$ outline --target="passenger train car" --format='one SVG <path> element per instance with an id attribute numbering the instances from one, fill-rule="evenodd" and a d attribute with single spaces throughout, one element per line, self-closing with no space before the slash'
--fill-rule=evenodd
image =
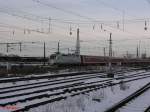
<path id="1" fill-rule="evenodd" d="M 104 65 L 108 64 L 108 63 L 110 60 L 112 64 L 119 65 L 140 65 L 138 64 L 142 65 L 140 64 L 145 65 L 149 65 L 150 63 L 150 59 L 146 59 L 136 58 L 130 59 L 126 58 L 112 57 L 111 59 L 108 57 L 101 56 L 97 56 L 81 55 L 70 54 L 54 53 L 56 54 L 52 54 L 50 57 L 49 62 L 51 65 Z"/>
<path id="2" fill-rule="evenodd" d="M 110 57 L 99 56 L 95 56 L 83 55 L 67 54 L 55 53 L 57 54 L 53 54 L 50 56 L 49 63 L 52 65 L 96 65 L 100 64 L 102 65 L 107 64 L 110 59 L 108 58 Z M 119 58 L 112 58 L 111 61 L 116 64 L 120 62 Z"/>

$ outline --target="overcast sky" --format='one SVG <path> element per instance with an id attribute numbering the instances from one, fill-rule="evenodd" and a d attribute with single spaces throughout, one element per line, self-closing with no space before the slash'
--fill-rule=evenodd
<path id="1" fill-rule="evenodd" d="M 33 41 L 39 42 L 35 44 L 27 43 L 23 43 L 23 51 L 19 53 L 19 46 L 10 46 L 9 54 L 27 55 L 36 56 L 41 56 L 43 52 L 43 42 L 46 42 L 47 50 L 47 56 L 56 51 L 57 43 L 59 40 L 61 44 L 61 51 L 67 53 L 69 47 L 72 53 L 75 47 L 76 35 L 76 29 L 80 27 L 81 52 L 82 54 L 97 55 L 103 55 L 103 47 L 106 47 L 107 50 L 108 45 L 109 33 L 112 32 L 113 44 L 113 49 L 116 56 L 121 56 L 127 52 L 134 54 L 136 53 L 136 48 L 137 44 L 140 44 L 140 52 L 143 53 L 146 51 L 149 55 L 150 41 L 149 42 L 150 34 L 150 28 L 149 23 L 150 13 L 150 5 L 148 0 L 0 0 L 0 42 L 16 42 L 23 41 L 29 42 Z M 2 53 L 6 53 L 6 45 L 1 45 L 0 49 Z M 49 22 L 48 18 L 51 18 L 50 23 L 50 33 L 49 30 Z M 146 31 L 144 30 L 145 24 L 146 20 L 146 27 L 149 29 Z M 70 28 L 72 32 L 72 35 L 70 35 Z M 124 25 L 124 31 L 122 30 Z"/>

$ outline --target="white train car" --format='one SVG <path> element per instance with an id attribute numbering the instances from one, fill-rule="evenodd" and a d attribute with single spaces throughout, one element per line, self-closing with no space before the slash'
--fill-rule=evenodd
<path id="1" fill-rule="evenodd" d="M 52 54 L 50 57 L 49 62 L 52 66 L 53 64 L 62 65 L 68 65 L 66 64 L 71 65 L 81 64 L 81 57 L 74 54 L 67 54 L 55 53 L 57 54 Z"/>

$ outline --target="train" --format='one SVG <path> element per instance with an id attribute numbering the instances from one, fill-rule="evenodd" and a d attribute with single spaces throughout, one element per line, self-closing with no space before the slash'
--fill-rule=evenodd
<path id="1" fill-rule="evenodd" d="M 110 61 L 114 64 L 120 64 L 121 60 L 122 62 L 121 58 L 112 57 L 111 59 L 107 56 L 97 56 L 83 55 L 67 54 L 52 54 L 50 57 L 49 63 L 52 65 L 104 65 L 108 64 L 109 60 Z"/>
<path id="2" fill-rule="evenodd" d="M 129 58 L 123 57 L 125 58 L 117 57 L 112 57 L 111 59 L 107 56 L 99 56 L 83 55 L 69 54 L 57 53 L 59 52 L 52 54 L 48 57 L 23 57 L 15 56 L 11 57 L 7 56 L 0 56 L 0 62 L 13 62 L 31 63 L 44 63 L 44 62 L 51 65 L 70 65 L 88 65 L 107 65 L 110 61 L 112 64 L 119 65 L 147 65 L 145 66 L 150 65 L 150 58 Z"/>
<path id="3" fill-rule="evenodd" d="M 55 54 L 50 55 L 49 62 L 51 65 L 107 65 L 110 61 L 112 64 L 119 65 L 149 65 L 150 63 L 150 59 L 148 58 L 143 59 L 141 58 L 129 58 L 113 57 L 109 58 L 109 56 L 99 56 L 83 55 L 67 54 L 57 53 L 53 53 Z"/>

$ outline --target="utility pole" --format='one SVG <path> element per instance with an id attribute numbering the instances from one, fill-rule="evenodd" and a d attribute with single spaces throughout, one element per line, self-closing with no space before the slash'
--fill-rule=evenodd
<path id="1" fill-rule="evenodd" d="M 76 49 L 75 54 L 79 56 L 80 54 L 80 45 L 79 32 L 79 27 L 77 30 L 77 38 L 76 45 Z"/>
<path id="2" fill-rule="evenodd" d="M 109 46 L 109 63 L 108 64 L 109 68 L 108 77 L 114 77 L 114 75 L 112 71 L 112 61 L 111 63 L 112 59 L 112 33 L 110 33 Z"/>
<path id="3" fill-rule="evenodd" d="M 106 57 L 106 51 L 105 46 L 103 49 L 104 57 Z"/>
<path id="4" fill-rule="evenodd" d="M 22 50 L 22 43 L 20 41 L 19 45 L 20 53 Z"/>
<path id="5" fill-rule="evenodd" d="M 145 50 L 145 59 L 147 56 L 146 47 Z"/>
<path id="6" fill-rule="evenodd" d="M 139 57 L 139 49 L 137 44 L 136 56 L 138 59 Z"/>
<path id="7" fill-rule="evenodd" d="M 126 57 L 129 58 L 129 54 L 127 50 L 126 53 Z"/>
<path id="8" fill-rule="evenodd" d="M 68 47 L 68 55 L 70 50 Z"/>
<path id="9" fill-rule="evenodd" d="M 110 33 L 109 46 L 109 57 L 112 58 L 112 33 Z"/>
<path id="10" fill-rule="evenodd" d="M 45 64 L 46 58 L 46 54 L 45 45 L 45 41 L 44 44 L 44 66 Z"/>
<path id="11" fill-rule="evenodd" d="M 6 48 L 8 50 L 6 50 L 8 54 L 9 49 L 9 45 L 10 44 L 6 43 Z"/>
<path id="12" fill-rule="evenodd" d="M 139 59 L 141 56 L 141 41 L 139 41 L 139 52 L 138 50 L 139 54 Z"/>
<path id="13" fill-rule="evenodd" d="M 57 53 L 58 55 L 60 52 L 60 42 L 58 42 Z"/>

